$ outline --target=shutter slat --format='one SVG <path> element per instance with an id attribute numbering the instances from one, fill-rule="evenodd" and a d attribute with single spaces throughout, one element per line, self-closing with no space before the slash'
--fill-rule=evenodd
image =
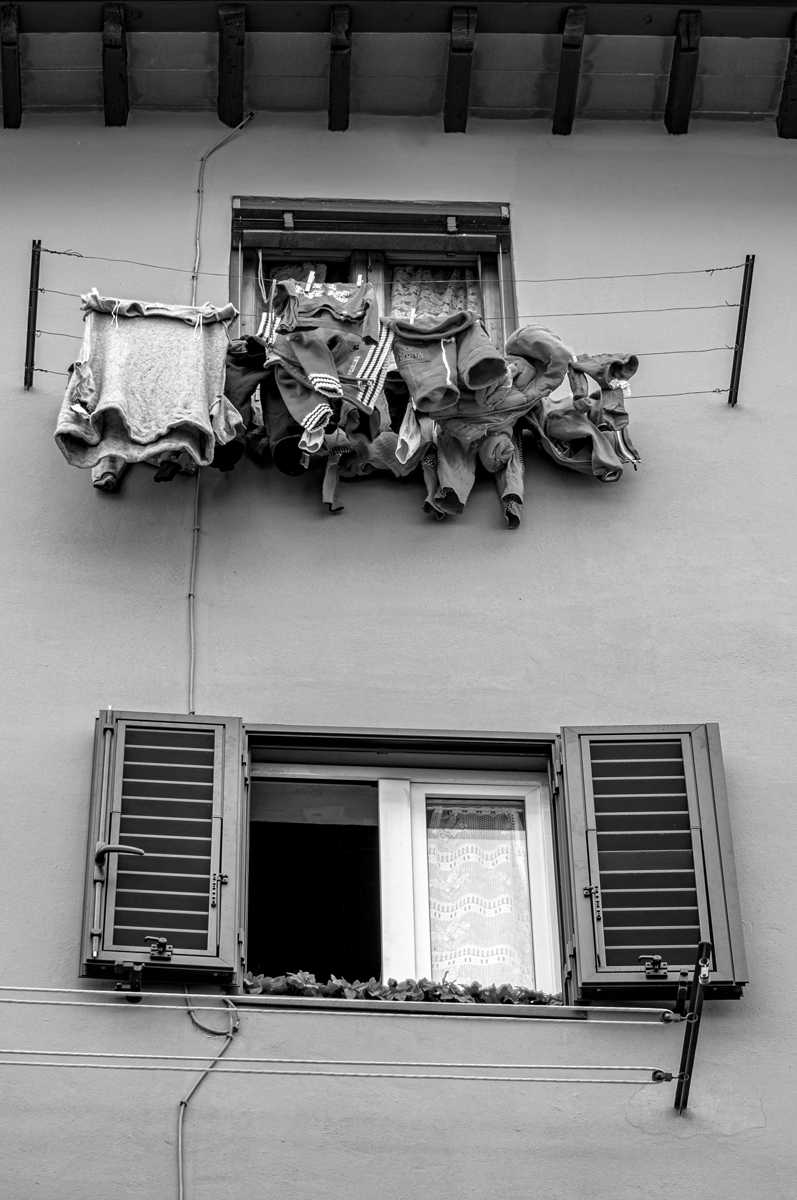
<path id="1" fill-rule="evenodd" d="M 120 835 L 132 843 L 137 844 L 136 839 L 148 835 L 154 836 L 197 837 L 206 836 L 207 825 L 205 821 L 169 814 L 160 816 L 127 814 L 121 823 Z"/>
<path id="2" fill-rule="evenodd" d="M 135 727 L 131 725 L 126 729 L 125 747 L 148 746 L 169 747 L 177 753 L 185 752 L 191 749 L 202 749 L 214 751 L 214 733 L 209 730 L 194 730 L 183 728 L 158 729 L 151 727 Z"/>
<path id="3" fill-rule="evenodd" d="M 603 833 L 623 833 L 635 831 L 664 831 L 689 830 L 689 815 L 681 811 L 664 812 L 658 811 L 640 811 L 635 807 L 634 811 L 618 812 L 606 812 L 597 814 L 597 824 Z"/>
<path id="4" fill-rule="evenodd" d="M 209 766 L 212 770 L 213 762 L 213 749 L 212 744 L 208 749 L 200 748 L 187 749 L 181 754 L 178 748 L 172 747 L 142 746 L 128 746 L 126 756 L 126 763 L 130 764 L 147 763 L 172 763 L 179 761 L 198 766 Z"/>
<path id="5" fill-rule="evenodd" d="M 161 891 L 200 891 L 205 885 L 207 874 L 193 874 L 189 872 L 184 872 L 178 875 L 150 873 L 145 874 L 135 871 L 127 870 L 118 872 L 119 887 L 137 890 L 143 888 Z"/>
<path id="6" fill-rule="evenodd" d="M 632 904 L 653 907 L 666 901 L 671 912 L 681 907 L 694 907 L 697 902 L 697 892 L 687 889 L 663 888 L 652 891 L 633 889 L 615 889 L 610 886 L 602 888 L 603 909 L 623 908 Z"/>
<path id="7" fill-rule="evenodd" d="M 648 928 L 665 924 L 670 926 L 691 925 L 699 927 L 699 912 L 695 904 L 681 907 L 671 906 L 629 908 L 611 907 L 604 907 L 603 916 L 604 928 L 630 928 L 636 926 Z"/>
<path id="8" fill-rule="evenodd" d="M 133 796 L 126 792 L 125 799 L 125 819 L 144 816 L 185 819 L 204 819 L 212 816 L 212 796 L 207 800 L 194 798 L 190 799 L 175 797 L 143 796 Z"/>
<path id="9" fill-rule="evenodd" d="M 194 782 L 186 783 L 171 781 L 163 781 L 131 780 L 126 782 L 123 791 L 124 799 L 136 800 L 145 798 L 160 799 L 171 801 L 181 799 L 211 802 L 213 797 L 213 791 L 212 784 Z"/>
<path id="10" fill-rule="evenodd" d="M 164 909 L 191 912 L 206 912 L 209 904 L 207 889 L 194 892 L 188 891 L 157 891 L 146 889 L 117 889 L 117 904 L 118 908 L 145 907 L 150 908 L 160 906 Z"/>

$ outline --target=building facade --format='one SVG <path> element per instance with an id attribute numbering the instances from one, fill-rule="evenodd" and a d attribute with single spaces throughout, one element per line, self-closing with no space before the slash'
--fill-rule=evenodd
<path id="1" fill-rule="evenodd" d="M 673 50 L 674 5 L 588 5 L 584 46 L 575 14 L 558 5 L 478 4 L 476 29 L 429 4 L 430 25 L 379 28 L 380 10 L 428 7 L 351 4 L 351 81 L 334 57 L 349 53 L 329 5 L 297 5 L 305 31 L 279 26 L 270 5 L 247 4 L 240 57 L 213 5 L 172 5 L 164 24 L 119 5 L 4 5 L 0 260 L 7 285 L 0 395 L 22 457 L 8 453 L 3 478 L 6 838 L 2 943 L 4 1193 L 12 1197 L 114 1195 L 207 1197 L 245 1189 L 331 1195 L 481 1194 L 494 1188 L 629 1199 L 687 1186 L 740 1199 L 756 1186 L 778 1200 L 793 1194 L 789 1000 L 794 967 L 787 934 L 795 870 L 788 719 L 793 716 L 794 596 L 791 361 L 797 172 L 789 129 L 790 38 L 786 5 L 702 5 L 704 43 L 694 92 L 677 80 L 696 43 Z M 66 461 L 53 440 L 69 365 L 82 347 L 81 294 L 237 306 L 241 333 L 255 333 L 263 311 L 256 267 L 322 259 L 334 278 L 388 285 L 399 266 L 480 270 L 489 333 L 543 324 L 581 353 L 639 357 L 626 406 L 641 462 L 613 482 L 566 469 L 524 434 L 525 496 L 519 528 L 509 528 L 491 479 L 479 473 L 464 512 L 439 521 L 424 510 L 424 479 L 380 472 L 339 485 L 344 512 L 330 513 L 317 465 L 292 477 L 251 460 L 158 483 L 139 465 L 108 495 Z M 576 732 L 590 729 L 600 744 L 681 744 L 700 935 L 712 941 L 711 973 L 686 1113 L 672 1110 L 679 1065 L 686 1023 L 657 1016 L 678 1003 L 676 971 L 612 959 L 612 934 L 592 944 L 608 882 L 581 800 L 597 786 L 578 777 Z M 510 981 L 563 996 L 564 1006 L 503 1006 L 252 995 L 241 976 L 297 971 L 402 978 L 433 972 L 424 841 L 427 807 L 475 802 L 522 811 L 531 882 L 533 963 Z M 213 905 L 221 929 L 211 958 L 180 967 L 180 949 L 109 931 L 111 886 L 123 893 L 119 800 L 137 729 L 215 737 Z M 736 405 L 728 404 L 746 255 L 756 258 Z M 196 1019 L 234 1037 L 187 1107 L 179 1104 L 225 1042 L 191 1021 L 182 990 L 195 993 Z M 32 242 L 41 242 L 33 354 L 26 341 Z M 575 51 L 576 120 L 568 136 L 551 132 L 551 112 L 568 125 L 566 82 Z M 316 243 L 302 238 L 302 203 L 331 214 Z M 539 10 L 552 29 L 511 27 L 517 9 Z M 313 961 L 292 961 L 290 946 L 301 919 Z M 121 58 L 107 11 L 121 7 L 128 45 Z M 375 234 L 367 214 L 393 214 Z M 394 238 L 406 218 L 413 248 Z"/>

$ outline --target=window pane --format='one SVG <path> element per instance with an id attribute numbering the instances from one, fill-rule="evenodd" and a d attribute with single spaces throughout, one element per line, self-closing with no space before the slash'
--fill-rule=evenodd
<path id="1" fill-rule="evenodd" d="M 333 974 L 350 979 L 379 977 L 381 965 L 380 924 L 379 839 L 377 820 L 377 787 L 373 783 L 262 779 L 252 781 L 249 866 L 248 965 L 253 972 L 274 976 L 296 971 L 310 971 L 323 983 Z"/>
<path id="2" fill-rule="evenodd" d="M 519 806 L 454 804 L 430 803 L 427 814 L 427 834 L 432 976 L 464 983 L 509 983 L 534 987 L 533 949 L 527 851 L 523 811 Z"/>

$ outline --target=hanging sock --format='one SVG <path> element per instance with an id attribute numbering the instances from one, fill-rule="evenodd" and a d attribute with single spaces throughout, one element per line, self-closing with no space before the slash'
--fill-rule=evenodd
<path id="1" fill-rule="evenodd" d="M 114 493 L 119 490 L 122 480 L 129 468 L 129 464 L 121 456 L 109 455 L 100 460 L 91 470 L 91 481 L 94 488 L 107 493 Z"/>

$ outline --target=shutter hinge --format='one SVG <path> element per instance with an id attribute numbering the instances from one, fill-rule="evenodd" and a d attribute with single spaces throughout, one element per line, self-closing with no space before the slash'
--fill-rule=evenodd
<path id="1" fill-rule="evenodd" d="M 250 784 L 249 758 L 247 754 L 243 754 L 241 758 L 242 765 L 244 786 L 248 788 Z"/>
<path id="2" fill-rule="evenodd" d="M 655 954 L 650 955 L 642 955 L 638 956 L 638 960 L 645 964 L 645 975 L 646 979 L 667 979 L 669 970 L 667 962 L 663 960 L 661 955 Z"/>
<path id="3" fill-rule="evenodd" d="M 225 873 L 214 873 L 212 876 L 210 906 L 217 907 L 218 897 L 218 888 L 229 883 L 229 876 Z"/>
<path id="4" fill-rule="evenodd" d="M 101 710 L 101 730 L 103 733 L 108 732 L 113 732 L 115 728 L 115 718 L 113 714 L 113 709 L 109 706 L 108 708 Z"/>
<path id="5" fill-rule="evenodd" d="M 556 737 L 552 744 L 552 750 L 550 766 L 550 781 L 552 792 L 552 798 L 558 796 L 562 789 L 562 764 L 561 745 L 560 738 Z"/>
<path id="6" fill-rule="evenodd" d="M 149 935 L 145 935 L 144 940 L 150 944 L 150 959 L 153 961 L 170 961 L 172 957 L 173 946 L 167 943 L 167 939 L 163 936 Z"/>
<path id="7" fill-rule="evenodd" d="M 602 921 L 602 911 L 600 889 L 597 885 L 583 886 L 583 895 L 586 897 L 591 897 L 595 921 L 598 922 Z"/>

